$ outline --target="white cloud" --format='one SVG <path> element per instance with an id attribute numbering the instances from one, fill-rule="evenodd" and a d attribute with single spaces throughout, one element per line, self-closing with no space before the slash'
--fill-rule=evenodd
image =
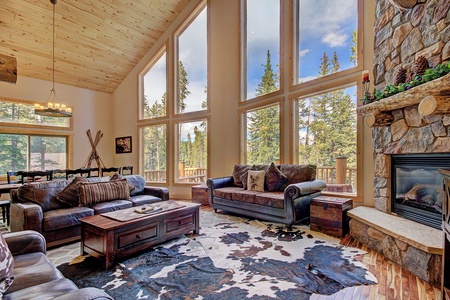
<path id="1" fill-rule="evenodd" d="M 299 53 L 299 57 L 303 57 L 304 56 L 311 51 L 309 50 L 311 49 L 302 49 L 304 50 L 300 50 Z"/>
<path id="2" fill-rule="evenodd" d="M 301 30 L 300 34 L 306 38 L 314 39 L 318 37 L 322 37 L 322 41 L 328 41 L 327 37 L 331 34 L 341 32 L 348 24 L 348 22 L 352 22 L 357 14 L 357 0 L 320 0 L 320 6 L 317 0 L 302 0 L 300 3 L 300 24 Z"/>
<path id="3" fill-rule="evenodd" d="M 331 47 L 336 47 L 345 46 L 348 39 L 348 35 L 334 32 L 329 32 L 322 37 L 321 41 Z"/>

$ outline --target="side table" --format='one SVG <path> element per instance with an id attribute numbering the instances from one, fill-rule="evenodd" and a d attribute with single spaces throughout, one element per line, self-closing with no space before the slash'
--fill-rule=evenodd
<path id="1" fill-rule="evenodd" d="M 192 197 L 192 202 L 197 203 L 204 205 L 208 205 L 209 204 L 208 195 L 208 187 L 205 185 L 196 185 L 191 187 Z"/>
<path id="2" fill-rule="evenodd" d="M 310 205 L 310 230 L 319 231 L 337 237 L 344 237 L 349 231 L 349 219 L 347 216 L 347 211 L 353 208 L 353 204 L 352 199 L 322 196 L 320 196 L 311 200 Z"/>

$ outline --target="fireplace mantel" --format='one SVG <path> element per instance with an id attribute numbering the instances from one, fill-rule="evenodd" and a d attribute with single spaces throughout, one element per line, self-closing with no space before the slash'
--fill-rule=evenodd
<path id="1" fill-rule="evenodd" d="M 357 115 L 364 117 L 364 122 L 367 127 L 372 127 L 387 126 L 391 125 L 394 119 L 391 111 L 419 104 L 419 111 L 423 116 L 440 114 L 439 115 L 450 115 L 450 73 L 442 77 L 412 88 L 411 89 L 363 106 L 357 107 Z"/>

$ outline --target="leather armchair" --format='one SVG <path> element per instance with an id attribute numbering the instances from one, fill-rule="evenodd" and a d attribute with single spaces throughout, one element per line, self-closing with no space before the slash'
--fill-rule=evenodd
<path id="1" fill-rule="evenodd" d="M 28 299 L 53 299 L 57 300 L 70 299 L 87 299 L 110 300 L 114 299 L 101 290 L 96 288 L 84 288 L 80 289 L 71 281 L 65 278 L 57 268 L 50 262 L 46 256 L 46 242 L 44 237 L 38 232 L 29 230 L 25 231 L 2 234 L 14 258 L 14 281 L 3 296 L 3 300 Z"/>

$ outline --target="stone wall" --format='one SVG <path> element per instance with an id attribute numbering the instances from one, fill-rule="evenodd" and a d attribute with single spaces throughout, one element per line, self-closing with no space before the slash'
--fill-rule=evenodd
<path id="1" fill-rule="evenodd" d="M 388 84 L 393 84 L 398 69 L 402 66 L 409 69 L 415 60 L 422 55 L 428 59 L 431 67 L 435 66 L 450 59 L 450 1 L 446 0 L 427 0 L 423 3 L 416 4 L 413 8 L 402 11 L 392 5 L 389 0 L 376 0 L 376 19 L 374 29 L 375 38 L 374 45 L 373 73 L 375 77 L 374 83 L 376 88 L 380 89 Z"/>

